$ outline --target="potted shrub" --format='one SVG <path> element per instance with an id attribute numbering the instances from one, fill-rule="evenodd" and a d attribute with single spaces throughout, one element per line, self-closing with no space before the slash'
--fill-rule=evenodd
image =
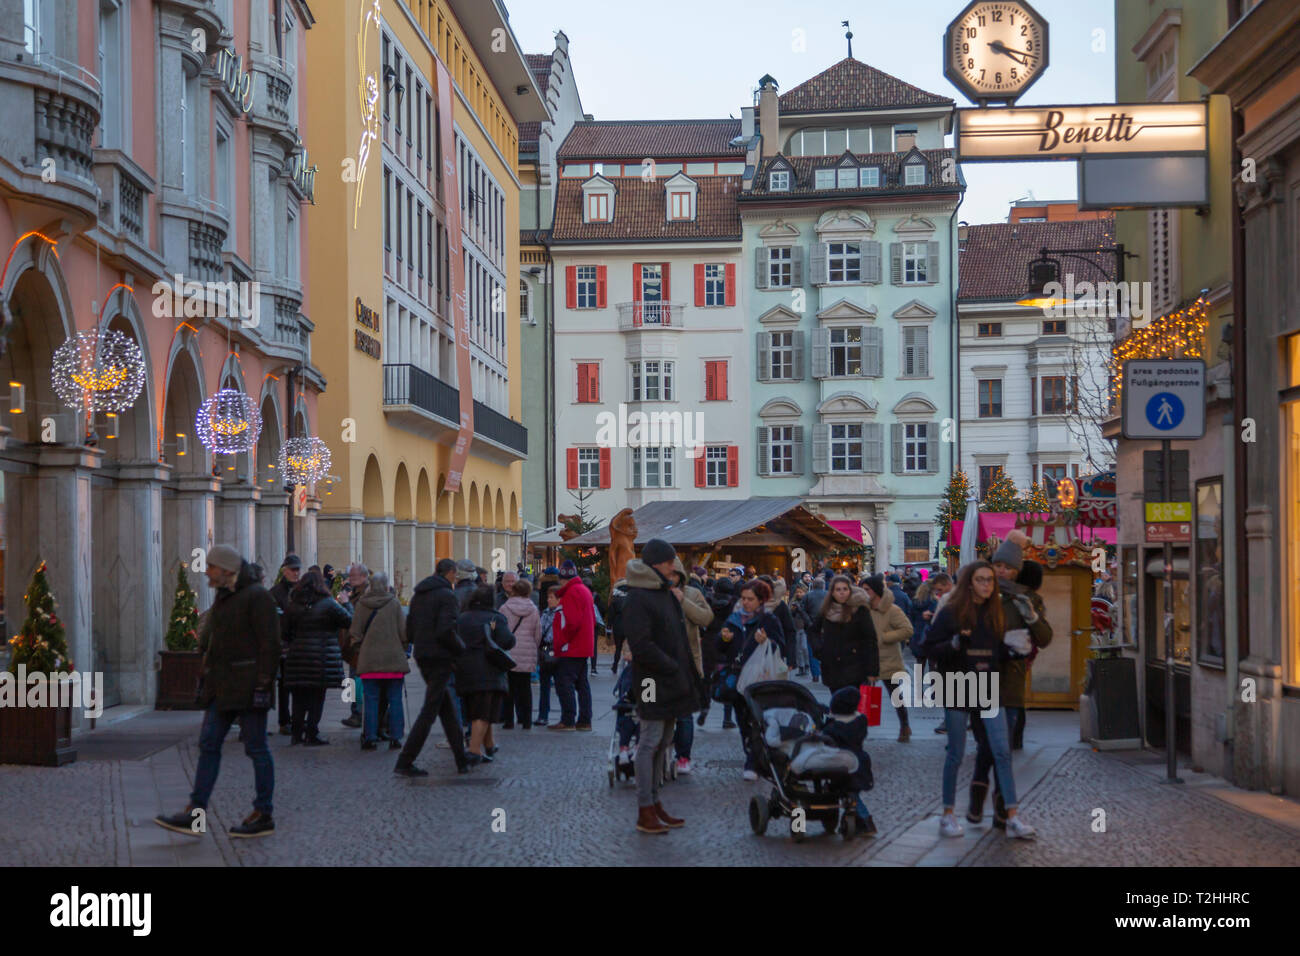
<path id="1" fill-rule="evenodd" d="M 14 684 L 14 694 L 24 696 L 24 703 L 31 699 L 27 692 L 34 680 L 48 681 L 44 695 L 37 694 L 44 706 L 0 706 L 0 762 L 52 766 L 57 766 L 74 761 L 76 754 L 71 741 L 72 706 L 58 706 L 59 693 L 54 675 L 73 673 L 73 662 L 69 659 L 64 628 L 56 613 L 56 605 L 46 576 L 46 563 L 41 561 L 23 598 L 28 612 L 19 633 L 9 640 L 12 653 L 9 671 L 17 677 L 21 665 L 27 678 L 25 685 Z"/>
<path id="2" fill-rule="evenodd" d="M 198 648 L 199 616 L 196 607 L 196 596 L 187 579 L 186 567 L 183 562 L 178 568 L 174 603 L 165 640 L 166 649 L 159 652 L 159 672 L 156 710 L 197 709 L 196 694 L 202 670 L 203 655 Z"/>

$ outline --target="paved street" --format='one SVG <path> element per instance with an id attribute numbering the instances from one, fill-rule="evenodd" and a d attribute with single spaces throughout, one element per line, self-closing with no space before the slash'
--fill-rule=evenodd
<path id="1" fill-rule="evenodd" d="M 1010 842 L 987 826 L 969 829 L 963 839 L 940 841 L 935 832 L 945 738 L 933 732 L 938 716 L 916 713 L 912 743 L 899 745 L 891 712 L 869 742 L 877 784 L 868 796 L 881 836 L 847 844 L 812 825 L 810 839 L 797 846 L 777 820 L 762 839 L 749 833 L 746 804 L 764 785 L 742 782 L 740 745 L 735 731 L 722 731 L 717 707 L 695 739 L 696 773 L 668 785 L 663 802 L 688 822 L 684 829 L 656 839 L 634 832 L 635 792 L 629 783 L 610 789 L 605 776 L 612 680 L 607 673 L 595 681 L 596 729 L 592 734 L 500 731 L 497 762 L 459 778 L 445 747 L 428 747 L 420 762 L 433 772 L 426 780 L 395 779 L 389 751 L 360 752 L 355 733 L 338 725 L 347 708 L 334 696 L 322 722 L 332 746 L 317 749 L 289 748 L 286 738 L 275 736 L 277 834 L 255 841 L 230 841 L 224 830 L 247 814 L 252 793 L 251 766 L 232 732 L 210 812 L 208 836 L 195 840 L 164 832 L 150 821 L 155 812 L 184 806 L 194 769 L 199 716 L 192 713 L 148 713 L 80 737 L 78 762 L 63 768 L 0 767 L 0 803 L 25 807 L 23 815 L 0 818 L 0 859 L 17 864 L 170 865 L 731 865 L 1059 865 L 1170 866 L 1300 865 L 1300 805 L 1280 798 L 1241 791 L 1189 772 L 1183 788 L 1161 785 L 1162 760 L 1154 754 L 1101 755 L 1078 743 L 1075 713 L 1032 712 L 1016 769 L 1024 816 L 1040 829 L 1035 843 Z M 1106 812 L 1106 832 L 1091 829 L 1098 807 Z M 423 691 L 416 676 L 407 690 L 412 706 Z M 970 778 L 972 747 L 968 747 L 961 786 Z M 505 832 L 492 830 L 500 811 L 504 811 Z"/>

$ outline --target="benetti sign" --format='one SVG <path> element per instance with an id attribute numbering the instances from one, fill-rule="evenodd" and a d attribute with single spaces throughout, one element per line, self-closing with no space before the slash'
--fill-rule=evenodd
<path id="1" fill-rule="evenodd" d="M 1207 105 L 1199 103 L 1112 104 L 957 110 L 956 147 L 959 161 L 1024 161 L 1102 156 L 1110 157 L 1161 154 L 1204 154 L 1207 149 Z"/>

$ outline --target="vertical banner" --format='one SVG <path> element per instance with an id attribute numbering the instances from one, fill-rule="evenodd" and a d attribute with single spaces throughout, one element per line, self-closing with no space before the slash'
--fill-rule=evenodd
<path id="1" fill-rule="evenodd" d="M 439 118 L 443 172 L 442 196 L 446 212 L 445 225 L 447 239 L 460 411 L 460 427 L 452 453 L 445 488 L 449 493 L 459 490 L 474 430 L 473 417 L 472 375 L 470 357 L 470 332 L 462 249 L 462 232 L 458 173 L 455 160 L 455 137 L 452 120 L 452 92 L 449 71 L 441 59 L 435 58 L 437 67 Z"/>
<path id="2" fill-rule="evenodd" d="M 307 486 L 300 484 L 295 486 L 293 494 L 294 512 L 295 517 L 305 517 L 307 514 Z"/>

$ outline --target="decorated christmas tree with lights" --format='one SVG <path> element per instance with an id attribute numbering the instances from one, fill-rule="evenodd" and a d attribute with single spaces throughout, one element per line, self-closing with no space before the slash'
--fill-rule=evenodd
<path id="1" fill-rule="evenodd" d="M 1034 482 L 1021 502 L 1021 507 L 1017 511 L 1037 514 L 1048 513 L 1051 509 L 1050 501 L 1046 492 L 1038 482 Z"/>
<path id="2" fill-rule="evenodd" d="M 69 659 L 64 628 L 56 613 L 56 604 L 49 586 L 46 563 L 42 561 L 37 568 L 24 597 L 27 614 L 19 633 L 8 641 L 12 648 L 10 671 L 16 673 L 19 665 L 25 665 L 28 673 L 71 673 L 74 663 Z"/>
<path id="3" fill-rule="evenodd" d="M 192 651 L 197 649 L 197 631 L 199 618 L 196 605 L 196 595 L 188 582 L 185 565 L 181 563 L 178 567 L 176 587 L 173 606 L 165 639 L 166 648 L 170 651 Z"/>
<path id="4" fill-rule="evenodd" d="M 960 470 L 953 473 L 943 496 L 935 521 L 940 529 L 941 540 L 947 542 L 944 550 L 945 556 L 956 556 L 959 551 L 959 542 L 953 540 L 951 532 L 951 523 L 955 520 L 964 520 L 967 506 L 967 499 L 970 493 L 970 481 L 965 472 Z"/>
<path id="5" fill-rule="evenodd" d="M 1017 511 L 1020 504 L 1017 489 L 1014 482 L 1003 469 L 999 469 L 995 479 L 988 489 L 980 505 L 980 511 L 999 513 L 1013 512 Z"/>

